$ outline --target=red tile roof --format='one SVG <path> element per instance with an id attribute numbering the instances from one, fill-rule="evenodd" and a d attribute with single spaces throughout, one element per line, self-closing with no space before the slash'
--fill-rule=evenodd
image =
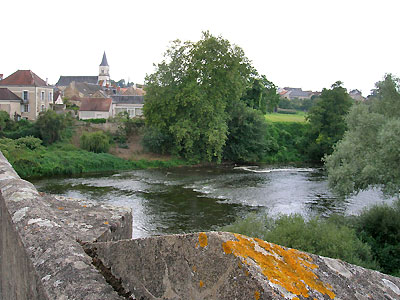
<path id="1" fill-rule="evenodd" d="M 111 106 L 112 100 L 111 98 L 83 98 L 81 103 L 80 110 L 81 111 L 109 111 Z"/>
<path id="2" fill-rule="evenodd" d="M 33 72 L 30 70 L 18 70 L 9 76 L 0 81 L 0 85 L 7 86 L 11 86 L 15 85 L 22 86 L 47 86 L 47 83 Z"/>
<path id="3" fill-rule="evenodd" d="M 22 99 L 8 89 L 6 88 L 0 88 L 0 100 L 13 100 L 22 101 Z"/>

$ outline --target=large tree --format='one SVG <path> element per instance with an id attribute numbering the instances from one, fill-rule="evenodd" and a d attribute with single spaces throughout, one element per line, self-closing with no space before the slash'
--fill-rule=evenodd
<path id="1" fill-rule="evenodd" d="M 278 105 L 280 98 L 277 93 L 276 86 L 263 75 L 254 77 L 251 87 L 247 89 L 246 93 L 242 96 L 242 100 L 251 108 L 259 110 L 264 114 L 268 112 L 272 112 Z"/>
<path id="2" fill-rule="evenodd" d="M 195 43 L 175 41 L 166 52 L 164 60 L 156 66 L 156 71 L 146 77 L 146 96 L 144 110 L 147 125 L 152 131 L 154 136 L 162 137 L 160 148 L 166 144 L 171 145 L 169 151 L 189 159 L 198 161 L 205 160 L 221 160 L 225 143 L 228 135 L 228 121 L 230 117 L 229 110 L 237 104 L 246 89 L 251 85 L 251 74 L 255 73 L 249 61 L 245 56 L 243 50 L 237 46 L 231 45 L 229 41 L 220 37 L 216 37 L 205 31 L 200 41 Z"/>
<path id="3" fill-rule="evenodd" d="M 346 128 L 345 118 L 353 102 L 352 101 L 345 88 L 342 87 L 342 82 L 338 81 L 332 85 L 331 89 L 323 89 L 320 97 L 316 101 L 315 105 L 311 107 L 307 117 L 310 125 L 308 135 L 309 142 L 307 151 L 310 158 L 316 161 L 321 159 L 324 155 L 332 153 L 334 145 L 342 138 Z"/>
<path id="4" fill-rule="evenodd" d="M 348 130 L 341 141 L 337 144 L 333 153 L 325 159 L 328 172 L 328 180 L 331 187 L 338 192 L 345 195 L 356 193 L 371 187 L 381 188 L 388 195 L 398 195 L 400 188 L 400 93 L 400 84 L 399 79 L 387 74 L 383 81 L 376 83 L 376 89 L 368 103 L 356 104 L 351 110 L 346 119 Z"/>

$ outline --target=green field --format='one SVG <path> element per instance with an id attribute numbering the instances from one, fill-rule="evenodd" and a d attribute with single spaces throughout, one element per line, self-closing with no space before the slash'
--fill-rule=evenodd
<path id="1" fill-rule="evenodd" d="M 303 112 L 299 112 L 296 114 L 287 114 L 273 113 L 269 113 L 265 115 L 266 120 L 273 122 L 291 122 L 304 123 L 306 122 L 305 117 L 305 113 Z"/>

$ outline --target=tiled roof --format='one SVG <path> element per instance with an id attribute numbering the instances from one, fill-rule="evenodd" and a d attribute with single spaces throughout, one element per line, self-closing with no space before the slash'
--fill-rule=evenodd
<path id="1" fill-rule="evenodd" d="M 81 102 L 80 111 L 109 111 L 111 106 L 112 100 L 111 98 L 83 98 Z"/>
<path id="2" fill-rule="evenodd" d="M 111 95 L 112 101 L 115 104 L 143 104 L 144 102 L 144 96 L 132 95 L 113 95 L 112 97 Z"/>
<path id="3" fill-rule="evenodd" d="M 60 77 L 57 83 L 56 82 L 56 86 L 67 86 L 74 81 L 76 82 L 85 83 L 96 84 L 97 86 L 98 80 L 98 76 L 60 76 Z"/>
<path id="4" fill-rule="evenodd" d="M 6 88 L 0 88 L 0 100 L 13 100 L 22 101 L 22 99 L 8 89 Z"/>
<path id="5" fill-rule="evenodd" d="M 0 85 L 7 86 L 16 86 L 14 85 L 21 86 L 48 86 L 48 84 L 42 79 L 33 72 L 30 70 L 19 70 L 4 79 L 0 81 Z"/>

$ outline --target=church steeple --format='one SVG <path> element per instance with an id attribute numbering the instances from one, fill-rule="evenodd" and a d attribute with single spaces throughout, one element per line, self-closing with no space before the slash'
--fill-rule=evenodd
<path id="1" fill-rule="evenodd" d="M 109 66 L 107 60 L 105 50 L 103 56 L 100 66 Z"/>
<path id="2" fill-rule="evenodd" d="M 109 66 L 107 60 L 105 50 L 103 56 L 101 63 L 99 67 L 99 71 L 98 82 L 103 84 L 104 85 L 110 84 Z"/>

